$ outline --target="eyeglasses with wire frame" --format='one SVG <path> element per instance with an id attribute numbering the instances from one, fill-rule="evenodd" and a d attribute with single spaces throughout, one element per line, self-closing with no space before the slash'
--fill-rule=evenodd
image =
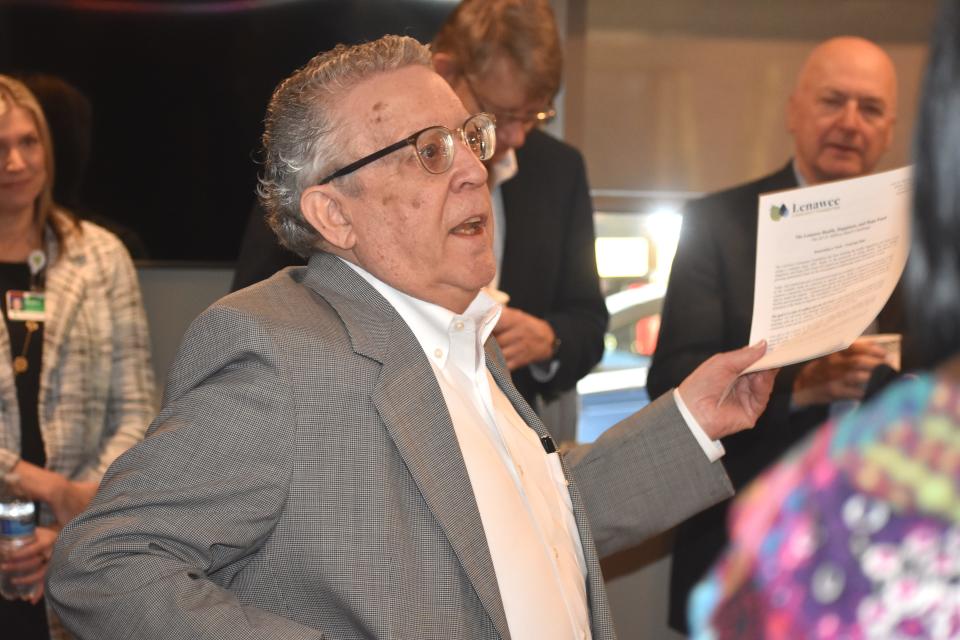
<path id="1" fill-rule="evenodd" d="M 543 110 L 523 112 L 511 111 L 495 108 L 478 92 L 470 78 L 470 74 L 465 73 L 462 77 L 478 106 L 483 112 L 493 114 L 494 118 L 504 127 L 513 122 L 517 122 L 527 130 L 548 124 L 556 118 L 557 112 L 553 105 L 549 103 Z"/>
<path id="2" fill-rule="evenodd" d="M 460 128 L 453 131 L 441 125 L 428 127 L 345 166 L 320 180 L 317 184 L 322 185 L 340 177 L 346 176 L 375 161 L 407 146 L 413 146 L 416 151 L 416 156 L 423 169 L 432 174 L 441 174 L 449 170 L 453 164 L 455 153 L 455 133 L 480 161 L 487 161 L 493 156 L 496 144 L 495 117 L 487 113 L 479 113 L 469 117 Z"/>

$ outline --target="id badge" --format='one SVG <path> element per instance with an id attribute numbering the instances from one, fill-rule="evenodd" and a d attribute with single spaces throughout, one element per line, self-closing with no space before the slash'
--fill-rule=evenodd
<path id="1" fill-rule="evenodd" d="M 6 309 L 8 321 L 32 321 L 43 322 L 45 318 L 45 292 L 36 291 L 7 290 L 6 295 Z"/>

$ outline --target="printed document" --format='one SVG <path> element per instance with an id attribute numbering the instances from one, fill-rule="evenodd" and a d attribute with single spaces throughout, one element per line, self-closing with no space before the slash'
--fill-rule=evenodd
<path id="1" fill-rule="evenodd" d="M 761 370 L 810 360 L 848 347 L 869 327 L 889 298 L 902 274 L 909 248 L 909 223 L 912 189 L 912 170 L 908 167 L 868 176 L 762 195 L 759 200 L 755 292 L 750 344 L 766 338 L 769 350 L 749 371 Z"/>

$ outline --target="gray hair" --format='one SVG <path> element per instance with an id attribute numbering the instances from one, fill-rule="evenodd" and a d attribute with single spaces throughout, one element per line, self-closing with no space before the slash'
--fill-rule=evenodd
<path id="1" fill-rule="evenodd" d="M 340 45 L 316 56 L 277 87 L 268 106 L 263 137 L 264 169 L 259 181 L 258 194 L 267 214 L 267 221 L 285 247 L 305 257 L 315 252 L 323 238 L 303 217 L 300 207 L 301 193 L 321 176 L 333 171 L 341 164 L 340 151 L 345 148 L 353 132 L 343 131 L 335 116 L 335 108 L 340 97 L 356 84 L 374 74 L 413 65 L 431 66 L 430 50 L 411 37 L 388 35 L 375 41 L 353 46 Z"/>

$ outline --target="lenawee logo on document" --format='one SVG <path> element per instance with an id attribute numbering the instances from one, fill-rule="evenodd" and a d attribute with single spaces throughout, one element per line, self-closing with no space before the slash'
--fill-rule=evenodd
<path id="1" fill-rule="evenodd" d="M 838 209 L 840 205 L 840 197 L 830 199 L 798 203 L 794 203 L 788 208 L 786 204 L 776 205 L 771 206 L 770 213 L 771 218 L 775 223 L 792 215 L 800 216 L 823 212 Z"/>

